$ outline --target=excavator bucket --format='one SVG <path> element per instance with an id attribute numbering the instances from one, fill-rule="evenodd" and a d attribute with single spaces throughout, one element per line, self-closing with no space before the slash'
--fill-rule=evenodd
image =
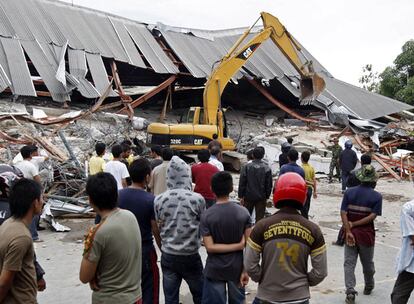
<path id="1" fill-rule="evenodd" d="M 310 74 L 312 75 L 307 76 L 303 76 L 300 83 L 301 94 L 300 99 L 301 101 L 306 100 L 310 100 L 310 101 L 314 100 L 322 93 L 325 88 L 325 83 L 324 79 L 317 74 L 315 73 Z"/>

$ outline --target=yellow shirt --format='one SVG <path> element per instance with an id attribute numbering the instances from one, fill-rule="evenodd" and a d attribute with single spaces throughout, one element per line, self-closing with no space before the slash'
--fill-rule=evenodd
<path id="1" fill-rule="evenodd" d="M 307 186 L 313 189 L 314 182 L 315 176 L 315 172 L 313 167 L 308 163 L 303 163 L 302 166 L 303 170 L 304 168 L 305 175 L 305 179 Z"/>
<path id="2" fill-rule="evenodd" d="M 90 175 L 94 175 L 96 174 L 104 171 L 105 163 L 104 159 L 102 157 L 96 156 L 92 156 L 89 162 L 89 173 Z"/>

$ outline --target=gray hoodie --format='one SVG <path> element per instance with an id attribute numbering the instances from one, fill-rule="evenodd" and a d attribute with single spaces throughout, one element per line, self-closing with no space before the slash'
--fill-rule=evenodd
<path id="1" fill-rule="evenodd" d="M 203 197 L 199 194 L 191 191 L 191 171 L 189 166 L 182 160 L 178 157 L 174 155 L 169 164 L 167 170 L 167 191 L 157 196 L 154 201 L 155 217 L 159 224 L 162 244 L 162 251 L 169 254 L 178 255 L 190 255 L 198 253 L 200 245 L 199 227 L 201 214 L 205 209 L 205 202 Z"/>

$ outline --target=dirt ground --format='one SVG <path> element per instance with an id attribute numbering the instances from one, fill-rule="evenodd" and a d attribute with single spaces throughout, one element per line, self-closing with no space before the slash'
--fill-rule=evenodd
<path id="1" fill-rule="evenodd" d="M 93 219 L 71 219 L 59 221 L 65 225 L 71 227 L 73 231 L 66 233 L 55 233 L 48 230 L 39 232 L 44 242 L 35 244 L 38 258 L 46 272 L 47 289 L 38 296 L 39 304 L 59 303 L 63 304 L 90 303 L 91 293 L 88 287 L 79 281 L 78 274 L 83 248 L 82 241 L 84 232 L 92 223 Z M 400 236 L 399 217 L 401 206 L 413 197 L 413 184 L 406 182 L 397 182 L 390 179 L 381 179 L 377 188 L 383 195 L 383 215 L 376 220 L 377 238 L 375 255 L 376 275 L 376 288 L 371 296 L 362 295 L 363 286 L 362 271 L 360 265 L 357 266 L 357 289 L 360 294 L 357 299 L 357 303 L 387 303 L 395 280 L 395 259 L 399 249 L 401 240 Z M 329 184 L 323 180 L 319 184 L 318 198 L 312 201 L 310 214 L 312 220 L 321 226 L 328 246 L 328 253 L 329 273 L 327 278 L 318 286 L 311 289 L 312 296 L 311 303 L 344 303 L 343 265 L 343 248 L 331 245 L 336 238 L 340 223 L 339 210 L 341 200 L 340 183 Z M 182 304 L 193 303 L 187 286 L 184 282 L 181 288 L 180 296 Z M 251 303 L 255 294 L 257 285 L 251 281 L 247 287 L 247 303 Z M 201 247 L 200 252 L 204 261 L 206 257 L 205 247 Z M 268 208 L 269 212 L 275 212 L 274 208 Z M 161 287 L 161 303 L 163 303 L 163 296 Z M 413 299 L 410 303 L 414 303 Z"/>

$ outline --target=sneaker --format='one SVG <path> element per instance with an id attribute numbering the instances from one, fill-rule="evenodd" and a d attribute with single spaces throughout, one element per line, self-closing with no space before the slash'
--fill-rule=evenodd
<path id="1" fill-rule="evenodd" d="M 356 295 L 354 293 L 350 293 L 346 295 L 345 303 L 348 304 L 354 304 L 355 302 Z"/>
<path id="2" fill-rule="evenodd" d="M 363 293 L 365 295 L 369 295 L 371 294 L 373 289 L 374 289 L 373 287 L 369 287 L 365 286 Z"/>

